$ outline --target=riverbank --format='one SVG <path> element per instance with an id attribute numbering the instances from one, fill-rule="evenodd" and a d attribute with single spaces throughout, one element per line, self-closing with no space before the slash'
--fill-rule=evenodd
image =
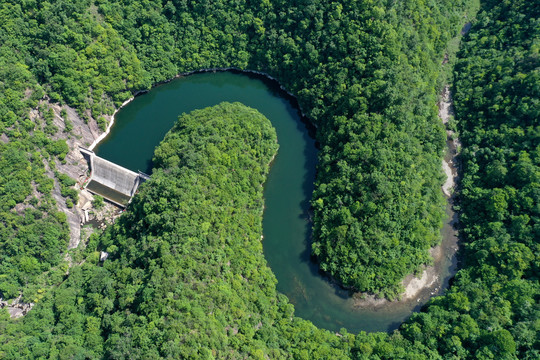
<path id="1" fill-rule="evenodd" d="M 313 123 L 305 113 L 296 96 L 290 91 L 276 78 L 264 72 L 250 69 L 242 69 L 235 67 L 217 67 L 215 68 L 209 68 L 192 71 L 179 74 L 173 78 L 156 84 L 153 87 L 169 82 L 175 79 L 198 74 L 224 72 L 229 72 L 234 74 L 238 74 L 250 76 L 262 81 L 270 88 L 277 87 L 281 93 L 280 95 L 291 103 L 299 111 L 300 119 L 307 129 L 310 136 L 314 139 L 316 138 L 317 125 Z M 317 149 L 320 145 L 316 142 Z"/>
<path id="2" fill-rule="evenodd" d="M 89 150 L 93 150 L 97 144 L 98 144 L 110 133 L 111 129 L 114 124 L 115 120 L 115 117 L 119 110 L 121 109 L 132 101 L 134 100 L 135 96 L 139 95 L 137 93 L 122 103 L 121 106 L 116 109 L 113 114 L 110 118 L 108 125 L 105 131 L 96 138 L 88 148 Z"/>

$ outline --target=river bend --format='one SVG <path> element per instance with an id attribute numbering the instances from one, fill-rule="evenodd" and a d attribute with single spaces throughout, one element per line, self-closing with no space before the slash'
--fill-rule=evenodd
<path id="1" fill-rule="evenodd" d="M 270 171 L 265 188 L 265 209 L 263 222 L 264 236 L 263 244 L 265 256 L 278 281 L 277 290 L 288 297 L 295 307 L 297 316 L 310 320 L 317 326 L 335 331 L 343 327 L 350 332 L 367 331 L 390 331 L 397 328 L 411 313 L 425 303 L 432 294 L 427 294 L 417 301 L 393 304 L 386 307 L 358 307 L 358 303 L 346 291 L 331 283 L 319 273 L 317 265 L 310 260 L 310 244 L 311 226 L 308 215 L 309 203 L 313 190 L 317 157 L 315 143 L 292 100 L 277 84 L 259 76 L 226 72 L 202 73 L 178 78 L 156 87 L 147 93 L 138 97 L 118 111 L 110 134 L 94 148 L 98 155 L 134 171 L 139 170 L 150 173 L 152 156 L 155 148 L 177 120 L 179 115 L 226 101 L 233 102 L 237 101 L 256 109 L 268 118 L 276 129 L 280 148 Z M 446 259 L 438 270 L 444 279 L 449 277 L 453 259 Z M 442 233 L 451 234 L 451 216 Z"/>

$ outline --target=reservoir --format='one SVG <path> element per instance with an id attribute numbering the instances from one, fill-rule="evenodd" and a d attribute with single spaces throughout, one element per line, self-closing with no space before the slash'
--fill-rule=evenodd
<path id="1" fill-rule="evenodd" d="M 308 211 L 313 189 L 317 159 L 315 143 L 292 100 L 282 91 L 276 83 L 257 76 L 227 72 L 203 73 L 181 77 L 154 88 L 146 94 L 137 97 L 118 112 L 110 133 L 94 150 L 97 155 L 134 171 L 151 172 L 153 151 L 177 120 L 179 115 L 223 102 L 240 102 L 259 111 L 271 121 L 276 130 L 280 147 L 265 185 L 265 209 L 263 221 L 264 238 L 263 243 L 265 259 L 278 280 L 277 289 L 288 297 L 296 309 L 295 315 L 311 321 L 317 326 L 335 331 L 345 327 L 349 332 L 370 331 L 390 331 L 396 328 L 426 301 L 427 297 L 418 302 L 394 304 L 385 308 L 358 308 L 348 292 L 333 284 L 318 271 L 318 266 L 310 258 L 310 242 L 311 228 Z M 449 278 L 448 268 L 453 260 L 448 258 L 440 271 L 441 278 Z M 449 231 L 446 223 L 443 232 Z"/>

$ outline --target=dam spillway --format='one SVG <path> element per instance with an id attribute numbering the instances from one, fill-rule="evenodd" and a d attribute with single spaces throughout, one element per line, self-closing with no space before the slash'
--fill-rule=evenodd
<path id="1" fill-rule="evenodd" d="M 149 179 L 148 175 L 141 172 L 137 173 L 98 156 L 91 150 L 80 147 L 79 150 L 88 163 L 91 175 L 87 182 L 86 189 L 92 193 L 99 195 L 108 200 L 120 206 L 125 207 L 134 195 L 140 184 Z"/>

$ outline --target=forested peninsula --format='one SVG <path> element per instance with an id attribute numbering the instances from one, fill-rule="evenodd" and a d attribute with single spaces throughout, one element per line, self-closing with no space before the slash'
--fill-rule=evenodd
<path id="1" fill-rule="evenodd" d="M 11 320 L 6 309 L 0 309 L 0 357 L 8 359 L 65 358 L 212 358 L 535 359 L 539 357 L 539 258 L 540 108 L 539 9 L 535 1 L 481 1 L 479 11 L 474 1 L 265 1 L 139 1 L 90 0 L 29 2 L 0 2 L 0 298 L 37 304 L 20 320 Z M 271 75 L 296 97 L 304 113 L 313 122 L 321 149 L 313 198 L 313 252 L 322 270 L 345 287 L 393 299 L 400 295 L 402 278 L 430 262 L 428 250 L 439 241 L 444 206 L 441 164 L 446 134 L 437 116 L 437 95 L 449 77 L 442 71 L 448 46 L 468 20 L 473 22 L 454 63 L 453 88 L 456 112 L 451 124 L 462 142 L 463 179 L 457 191 L 463 246 L 463 265 L 446 294 L 435 298 L 393 333 L 332 333 L 294 316 L 294 308 L 275 288 L 275 279 L 264 258 L 261 245 L 262 187 L 270 162 L 278 147 L 272 125 L 257 111 L 238 104 L 222 104 L 183 115 L 156 150 L 152 177 L 113 226 L 94 235 L 66 258 L 73 237 L 67 213 L 79 200 L 75 180 L 62 171 L 69 165 L 71 145 L 86 138 L 82 127 L 97 135 L 106 128 L 115 109 L 134 94 L 182 73 L 208 68 L 252 69 Z M 107 251 L 111 258 L 100 262 L 100 251 Z"/>

